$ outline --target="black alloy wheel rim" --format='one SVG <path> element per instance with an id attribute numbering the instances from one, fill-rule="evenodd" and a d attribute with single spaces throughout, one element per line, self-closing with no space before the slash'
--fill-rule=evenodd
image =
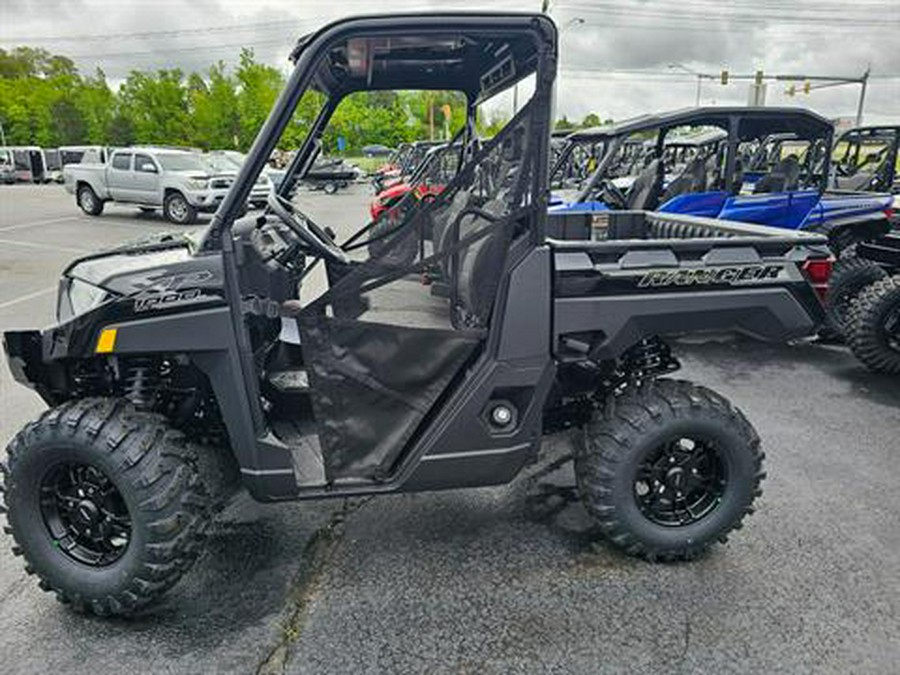
<path id="1" fill-rule="evenodd" d="M 685 437 L 680 437 L 658 447 L 648 454 L 638 467 L 633 486 L 635 498 L 642 514 L 653 523 L 667 527 L 681 527 L 693 524 L 708 516 L 719 506 L 727 488 L 727 475 L 726 466 L 713 443 Z"/>
<path id="2" fill-rule="evenodd" d="M 62 462 L 50 468 L 40 483 L 40 507 L 43 520 L 54 546 L 72 560 L 94 567 L 103 567 L 116 562 L 126 551 L 132 535 L 132 523 L 125 503 L 118 489 L 102 471 L 91 465 L 77 462 Z"/>

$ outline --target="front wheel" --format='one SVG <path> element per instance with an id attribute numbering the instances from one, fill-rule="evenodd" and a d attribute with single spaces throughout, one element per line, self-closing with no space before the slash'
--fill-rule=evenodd
<path id="1" fill-rule="evenodd" d="M 745 417 L 725 398 L 708 389 L 687 382 L 663 379 L 645 383 L 620 395 L 586 426 L 576 449 L 575 470 L 581 500 L 608 540 L 627 553 L 653 560 L 691 559 L 741 525 L 742 518 L 749 513 L 765 476 L 759 438 Z"/>
<path id="2" fill-rule="evenodd" d="M 189 204 L 186 198 L 181 194 L 177 192 L 173 192 L 165 197 L 163 208 L 166 219 L 175 224 L 182 225 L 188 225 L 195 222 L 197 217 L 197 212 L 196 208 Z"/>
<path id="3" fill-rule="evenodd" d="M 81 185 L 77 191 L 77 202 L 79 206 L 86 215 L 97 216 L 103 212 L 104 204 L 89 185 Z"/>
<path id="4" fill-rule="evenodd" d="M 200 480 L 197 451 L 160 416 L 137 412 L 128 402 L 112 399 L 85 399 L 49 410 L 39 420 L 26 426 L 8 446 L 8 463 L 2 470 L 2 489 L 10 531 L 16 543 L 12 552 L 25 558 L 27 571 L 40 579 L 40 586 L 77 610 L 102 615 L 127 615 L 160 598 L 189 568 L 201 551 L 201 536 L 211 511 L 211 497 Z"/>

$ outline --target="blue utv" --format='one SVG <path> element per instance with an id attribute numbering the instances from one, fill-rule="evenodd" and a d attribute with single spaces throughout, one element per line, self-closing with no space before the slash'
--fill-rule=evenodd
<path id="1" fill-rule="evenodd" d="M 603 229 L 610 210 L 646 210 L 730 220 L 826 234 L 835 254 L 860 241 L 869 240 L 890 230 L 892 195 L 829 187 L 833 124 L 809 110 L 793 108 L 717 107 L 689 109 L 656 115 L 647 115 L 612 126 L 580 131 L 570 135 L 566 149 L 552 169 L 551 184 L 555 189 L 551 210 L 559 238 L 592 238 L 594 229 Z M 583 181 L 565 181 L 565 175 L 577 175 L 572 166 L 583 149 L 602 145 L 605 150 L 594 171 Z"/>

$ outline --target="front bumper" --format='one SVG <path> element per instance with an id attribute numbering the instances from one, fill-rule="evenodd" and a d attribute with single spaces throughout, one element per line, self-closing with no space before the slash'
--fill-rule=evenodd
<path id="1" fill-rule="evenodd" d="M 214 211 L 224 198 L 228 191 L 227 189 L 212 189 L 214 190 L 194 191 L 184 191 L 185 197 L 190 205 L 201 211 Z"/>
<path id="2" fill-rule="evenodd" d="M 191 205 L 200 211 L 211 212 L 216 210 L 227 194 L 230 189 L 227 188 L 223 189 L 214 189 L 202 191 L 185 191 L 184 193 L 187 200 Z M 247 203 L 254 204 L 265 204 L 268 196 L 269 190 L 268 185 L 258 184 L 251 190 Z"/>
<path id="3" fill-rule="evenodd" d="M 53 392 L 65 389 L 65 374 L 60 367 L 44 360 L 43 336 L 39 330 L 25 330 L 23 331 L 8 331 L 3 334 L 3 346 L 11 373 L 15 381 L 34 390 L 49 404 L 54 404 L 58 398 Z"/>

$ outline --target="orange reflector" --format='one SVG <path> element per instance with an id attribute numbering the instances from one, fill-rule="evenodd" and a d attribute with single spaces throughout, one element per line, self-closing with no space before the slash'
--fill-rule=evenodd
<path id="1" fill-rule="evenodd" d="M 117 333 L 117 328 L 107 328 L 102 331 L 97 342 L 96 353 L 100 354 L 113 352 L 114 350 Z"/>

